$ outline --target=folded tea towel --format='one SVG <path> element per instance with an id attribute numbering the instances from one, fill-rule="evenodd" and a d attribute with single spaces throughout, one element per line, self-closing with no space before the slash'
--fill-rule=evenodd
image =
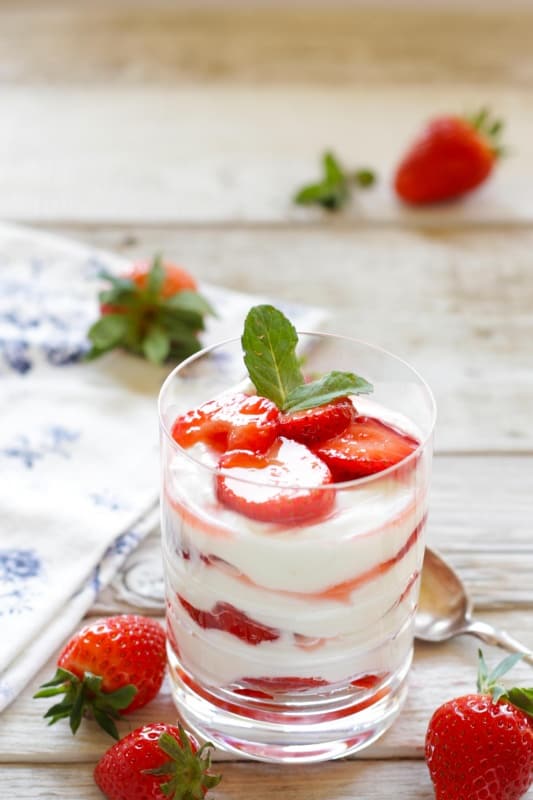
<path id="1" fill-rule="evenodd" d="M 0 711 L 7 706 L 71 633 L 92 604 L 99 590 L 114 577 L 126 557 L 158 520 L 158 426 L 156 405 L 158 390 L 168 370 L 122 352 L 111 353 L 91 363 L 82 360 L 87 348 L 86 331 L 97 315 L 98 274 L 102 269 L 122 273 L 126 265 L 123 259 L 48 235 L 9 225 L 0 226 L 0 387 L 2 406 L 0 417 L 0 660 Z M 248 307 L 266 300 L 217 287 L 200 287 L 219 313 L 203 336 L 206 344 L 239 335 Z M 300 329 L 317 330 L 324 318 L 323 310 L 275 302 L 287 312 Z"/>

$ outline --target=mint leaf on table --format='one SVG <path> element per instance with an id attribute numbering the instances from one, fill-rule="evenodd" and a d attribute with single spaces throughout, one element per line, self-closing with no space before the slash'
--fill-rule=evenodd
<path id="1" fill-rule="evenodd" d="M 296 350 L 298 342 L 298 335 L 292 323 L 277 309 L 270 305 L 260 305 L 252 308 L 247 315 L 241 340 L 244 353 L 244 360 L 251 380 L 259 394 L 273 401 L 280 410 L 293 412 L 319 406 L 338 398 L 353 394 L 369 393 L 373 391 L 372 385 L 364 379 L 350 372 L 333 371 L 310 383 L 306 383 L 300 365 Z"/>
<path id="2" fill-rule="evenodd" d="M 376 177 L 374 172 L 367 168 L 362 168 L 355 171 L 352 176 L 346 172 L 334 154 L 328 150 L 322 157 L 322 166 L 323 176 L 321 180 L 305 186 L 296 192 L 293 199 L 298 205 L 308 205 L 315 204 L 331 211 L 339 210 L 351 200 L 351 186 L 353 182 L 361 188 L 367 188 L 374 184 Z"/>

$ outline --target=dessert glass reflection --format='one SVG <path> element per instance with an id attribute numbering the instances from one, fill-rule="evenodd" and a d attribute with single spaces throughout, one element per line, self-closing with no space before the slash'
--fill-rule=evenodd
<path id="1" fill-rule="evenodd" d="M 351 397 L 358 419 L 391 429 L 411 445 L 403 459 L 380 472 L 353 479 L 316 481 L 317 465 L 303 453 L 304 445 L 284 438 L 276 440 L 273 461 L 290 465 L 289 477 L 251 467 L 245 458 L 230 472 L 220 465 L 220 455 L 201 441 L 185 448 L 172 436 L 177 418 L 211 400 L 254 392 L 246 377 L 239 339 L 202 350 L 177 367 L 163 384 L 159 403 L 162 449 L 162 541 L 166 591 L 169 671 L 174 699 L 185 725 L 202 739 L 240 755 L 273 762 L 309 762 L 341 757 L 371 744 L 390 726 L 404 702 L 413 650 L 413 629 L 423 557 L 435 414 L 434 400 L 425 382 L 409 365 L 387 352 L 355 340 L 323 334 L 299 334 L 307 371 L 350 370 L 365 376 L 374 386 L 373 395 Z M 283 509 L 272 518 L 245 510 L 264 506 Z M 236 495 L 241 505 L 230 502 Z"/>

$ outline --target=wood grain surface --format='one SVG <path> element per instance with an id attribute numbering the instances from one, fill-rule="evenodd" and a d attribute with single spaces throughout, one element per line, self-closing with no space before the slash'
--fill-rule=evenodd
<path id="1" fill-rule="evenodd" d="M 268 297 L 323 305 L 330 310 L 329 330 L 371 340 L 413 362 L 433 387 L 439 408 L 428 539 L 458 569 L 475 601 L 477 616 L 509 631 L 533 648 L 533 536 L 533 192 L 533 49 L 533 8 L 527 3 L 403 7 L 378 3 L 259 8 L 175 3 L 171 0 L 75 0 L 0 0 L 0 181 L 0 218 L 29 223 L 135 259 L 159 252 L 187 266 L 199 279 Z M 440 701 L 471 689 L 477 641 L 464 637 L 439 646 L 417 645 L 406 708 L 389 732 L 360 758 L 297 769 L 234 761 L 217 753 L 224 779 L 213 793 L 214 800 L 264 798 L 281 791 L 288 800 L 385 800 L 431 800 L 433 793 L 423 758 L 424 733 L 431 713 Z M 395 164 L 415 131 L 433 113 L 475 109 L 485 103 L 506 117 L 509 155 L 486 186 L 463 202 L 417 212 L 400 207 L 390 187 Z M 50 661 L 0 719 L 0 796 L 25 800 L 96 800 L 102 796 L 92 781 L 92 767 L 110 741 L 85 721 L 75 741 L 62 726 L 45 727 L 42 702 L 30 695 L 53 668 Z M 320 153 L 329 146 L 349 166 L 372 165 L 380 178 L 373 190 L 358 193 L 345 213 L 334 216 L 292 205 L 294 188 L 317 175 Z M 142 722 L 176 718 L 166 683 L 157 700 L 122 724 L 122 731 Z M 106 588 L 92 611 L 99 615 L 127 609 L 114 587 Z M 131 559 L 157 560 L 158 540 L 154 533 Z M 518 666 L 515 677 L 531 685 L 531 669 Z M 494 662 L 499 654 L 490 647 L 486 655 Z"/>

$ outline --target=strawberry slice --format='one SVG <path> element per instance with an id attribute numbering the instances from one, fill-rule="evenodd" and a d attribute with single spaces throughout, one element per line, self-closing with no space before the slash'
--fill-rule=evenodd
<path id="1" fill-rule="evenodd" d="M 187 448 L 199 442 L 204 442 L 219 452 L 238 449 L 249 450 L 255 452 L 263 452 L 269 448 L 278 434 L 278 424 L 279 410 L 273 402 L 263 397 L 238 393 L 211 400 L 177 418 L 173 426 L 172 433 L 173 437 L 182 447 Z"/>
<path id="2" fill-rule="evenodd" d="M 191 618 L 203 629 L 214 629 L 224 631 L 254 646 L 266 641 L 276 641 L 280 635 L 278 630 L 262 624 L 256 621 L 229 603 L 223 602 L 217 602 L 211 611 L 200 610 L 189 603 L 182 596 L 178 595 L 178 599 Z"/>
<path id="3" fill-rule="evenodd" d="M 252 690 L 267 691 L 275 694 L 288 692 L 291 693 L 319 688 L 328 685 L 328 681 L 321 678 L 313 677 L 287 676 L 267 676 L 263 677 L 247 677 L 242 679 L 242 682 L 250 686 Z"/>
<path id="4" fill-rule="evenodd" d="M 279 434 L 287 438 L 309 445 L 323 441 L 338 435 L 352 422 L 356 415 L 355 407 L 348 397 L 344 397 L 320 406 L 291 413 L 281 414 L 279 420 Z"/>
<path id="5" fill-rule="evenodd" d="M 219 501 L 226 506 L 250 518 L 261 521 L 289 524 L 308 522 L 321 517 L 331 511 L 335 497 L 333 491 L 319 488 L 332 482 L 331 473 L 327 466 L 305 446 L 280 436 L 264 455 L 239 450 L 227 452 L 220 460 L 219 465 L 224 472 L 216 478 L 216 491 Z"/>
<path id="6" fill-rule="evenodd" d="M 398 463 L 411 454 L 420 445 L 417 440 L 373 417 L 359 416 L 339 435 L 313 448 L 314 452 L 328 465 L 335 481 L 345 481 L 378 473 Z"/>

